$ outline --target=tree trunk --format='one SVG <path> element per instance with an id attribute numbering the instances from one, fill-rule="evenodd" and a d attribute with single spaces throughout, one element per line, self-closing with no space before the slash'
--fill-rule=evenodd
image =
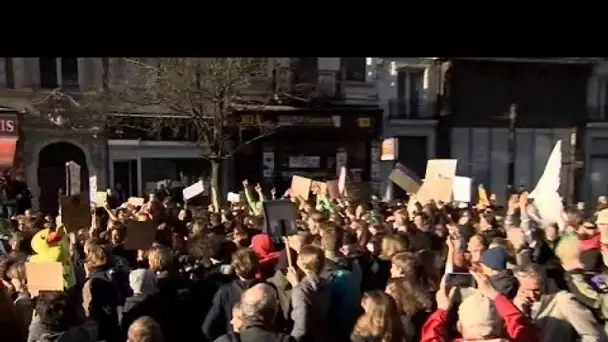
<path id="1" fill-rule="evenodd" d="M 220 179 L 221 161 L 217 160 L 211 160 L 211 202 L 214 207 L 216 212 L 220 212 L 221 205 L 220 196 L 221 192 L 220 185 Z"/>

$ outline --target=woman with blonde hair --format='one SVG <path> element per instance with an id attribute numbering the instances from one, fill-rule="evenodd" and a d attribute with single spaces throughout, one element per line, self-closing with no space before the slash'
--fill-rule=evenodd
<path id="1" fill-rule="evenodd" d="M 365 312 L 358 320 L 351 335 L 351 341 L 356 342 L 400 342 L 404 341 L 404 336 L 402 324 L 399 316 L 397 306 L 393 298 L 379 290 L 367 292 L 362 299 L 362 306 Z"/>

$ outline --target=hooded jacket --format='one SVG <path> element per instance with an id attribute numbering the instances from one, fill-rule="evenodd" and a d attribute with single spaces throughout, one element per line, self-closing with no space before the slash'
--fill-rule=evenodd
<path id="1" fill-rule="evenodd" d="M 263 280 L 273 276 L 274 275 L 275 267 L 278 261 L 280 254 L 280 252 L 275 251 L 273 244 L 270 238 L 267 234 L 259 234 L 254 236 L 251 240 L 251 249 L 255 252 L 259 259 L 259 273 L 258 271 L 257 279 Z"/>

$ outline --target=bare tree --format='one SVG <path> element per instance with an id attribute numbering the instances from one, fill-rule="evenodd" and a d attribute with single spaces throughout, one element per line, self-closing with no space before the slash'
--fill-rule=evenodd
<path id="1" fill-rule="evenodd" d="M 314 86 L 310 83 L 302 82 L 296 85 L 290 83 L 289 92 L 283 91 L 276 77 L 278 70 L 274 59 L 264 58 L 119 58 L 105 64 L 105 77 L 107 85 L 104 89 L 104 101 L 114 112 L 125 113 L 154 113 L 151 126 L 144 128 L 159 132 L 164 129 L 175 128 L 186 119 L 201 152 L 201 157 L 208 160 L 211 166 L 212 203 L 219 209 L 220 170 L 222 161 L 230 158 L 243 147 L 255 141 L 273 134 L 279 128 L 276 124 L 263 120 L 261 115 L 254 115 L 255 120 L 241 121 L 241 115 L 244 111 L 250 114 L 268 110 L 270 105 L 280 104 L 283 99 L 295 100 L 307 104 L 314 93 Z M 114 120 L 110 124 L 117 126 L 126 125 L 126 121 Z"/>

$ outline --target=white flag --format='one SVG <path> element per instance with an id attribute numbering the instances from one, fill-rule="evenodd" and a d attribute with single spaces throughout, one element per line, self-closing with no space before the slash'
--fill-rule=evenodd
<path id="1" fill-rule="evenodd" d="M 540 215 L 543 220 L 552 223 L 557 223 L 562 230 L 565 229 L 565 223 L 562 216 L 563 209 L 563 205 L 558 191 L 561 181 L 562 153 L 561 149 L 563 141 L 559 140 L 556 143 L 550 155 L 542 175 L 533 191 L 527 196 L 534 199 L 534 203 Z"/>

